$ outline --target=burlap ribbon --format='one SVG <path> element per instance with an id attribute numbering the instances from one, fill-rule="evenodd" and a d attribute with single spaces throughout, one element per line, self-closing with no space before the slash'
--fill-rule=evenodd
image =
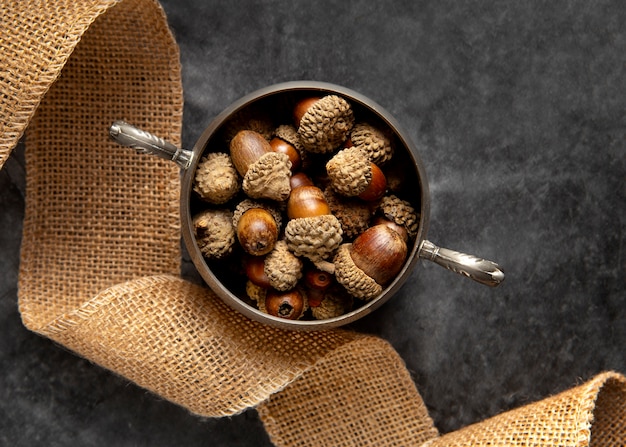
<path id="1" fill-rule="evenodd" d="M 19 306 L 25 326 L 147 389 L 202 416 L 220 417 L 256 407 L 273 442 L 278 445 L 389 446 L 403 445 L 544 446 L 626 445 L 626 378 L 616 373 L 602 373 L 581 386 L 440 437 L 402 360 L 388 343 L 378 338 L 341 330 L 312 333 L 282 331 L 250 321 L 225 306 L 211 291 L 180 279 L 179 185 L 176 165 L 148 157 L 139 157 L 109 141 L 105 131 L 114 119 L 125 119 L 179 144 L 182 118 L 182 93 L 178 50 L 160 6 L 152 0 L 31 1 L 11 0 L 1 5 L 0 126 L 0 167 L 26 130 L 27 194 L 19 284 Z"/>

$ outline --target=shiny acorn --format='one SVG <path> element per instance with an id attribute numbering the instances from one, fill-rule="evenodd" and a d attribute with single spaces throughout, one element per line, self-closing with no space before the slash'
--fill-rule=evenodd
<path id="1" fill-rule="evenodd" d="M 385 286 L 395 278 L 402 268 L 406 260 L 408 251 L 406 243 L 398 233 L 385 225 L 376 225 L 369 228 L 355 239 L 352 243 L 347 243 L 340 246 L 334 259 L 335 275 L 338 282 L 343 285 L 350 294 L 358 298 L 369 300 L 380 294 Z"/>

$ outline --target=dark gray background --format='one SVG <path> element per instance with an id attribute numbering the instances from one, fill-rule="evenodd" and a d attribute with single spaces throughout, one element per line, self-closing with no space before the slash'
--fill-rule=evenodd
<path id="1" fill-rule="evenodd" d="M 354 328 L 388 339 L 406 362 L 439 430 L 446 432 L 571 387 L 601 371 L 611 369 L 626 373 L 626 306 L 624 254 L 626 151 L 625 85 L 626 15 L 623 1 L 546 1 L 510 2 L 488 1 L 217 1 L 169 0 L 162 2 L 181 50 L 185 93 L 184 146 L 191 147 L 209 121 L 233 101 L 257 88 L 288 80 L 310 79 L 340 84 L 367 95 L 391 112 L 416 142 L 429 177 L 432 199 L 430 241 L 498 261 L 506 271 L 506 282 L 492 290 L 429 264 L 419 264 L 401 293 Z M 254 410 L 221 420 L 203 420 L 72 354 L 23 328 L 17 309 L 17 276 L 24 201 L 24 157 L 20 146 L 0 173 L 0 369 L 0 445 L 65 446 L 269 445 L 269 441 Z"/>

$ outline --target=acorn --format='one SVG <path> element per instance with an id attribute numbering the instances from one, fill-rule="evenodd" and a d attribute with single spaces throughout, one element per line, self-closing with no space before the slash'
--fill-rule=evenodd
<path id="1" fill-rule="evenodd" d="M 249 280 L 246 283 L 246 295 L 252 300 L 257 302 L 257 305 L 262 312 L 266 312 L 264 307 L 264 303 L 268 288 L 263 287 L 256 284 L 253 281 Z"/>
<path id="2" fill-rule="evenodd" d="M 355 124 L 351 131 L 349 140 L 352 147 L 356 147 L 362 149 L 366 154 L 370 161 L 380 166 L 392 159 L 394 153 L 394 149 L 388 134 L 382 131 L 378 128 L 366 122 L 361 122 Z"/>
<path id="3" fill-rule="evenodd" d="M 292 173 L 299 171 L 301 168 L 306 170 L 308 159 L 307 154 L 303 147 L 299 136 L 295 127 L 291 125 L 286 124 L 280 126 L 274 130 L 274 137 L 269 141 L 274 151 L 284 153 L 288 155 L 292 164 L 291 169 Z"/>
<path id="4" fill-rule="evenodd" d="M 334 151 L 347 139 L 348 135 L 354 124 L 354 116 L 350 104 L 344 99 L 336 95 L 328 95 L 321 98 L 306 98 L 298 102 L 294 109 L 294 122 L 304 149 L 309 152 L 326 154 Z"/>
<path id="5" fill-rule="evenodd" d="M 305 295 L 298 290 L 294 289 L 284 292 L 278 291 L 270 288 L 266 293 L 263 305 L 265 310 L 269 314 L 281 318 L 292 320 L 296 320 L 302 317 L 307 308 Z"/>
<path id="6" fill-rule="evenodd" d="M 319 306 L 324 298 L 327 289 L 336 283 L 332 274 L 317 268 L 308 268 L 304 275 L 303 281 L 307 294 L 308 301 L 311 308 Z"/>
<path id="7" fill-rule="evenodd" d="M 300 168 L 301 162 L 301 158 L 299 153 L 292 144 L 285 141 L 278 137 L 275 137 L 269 142 L 274 152 L 281 153 L 287 155 L 291 164 L 290 170 L 291 168 L 292 173 L 298 171 Z"/>
<path id="8" fill-rule="evenodd" d="M 250 197 L 256 199 L 265 198 L 283 202 L 288 198 L 290 191 L 291 162 L 286 154 L 274 152 L 270 143 L 258 132 L 243 130 L 237 133 L 230 142 L 230 155 L 235 168 L 243 178 L 242 190 Z"/>
<path id="9" fill-rule="evenodd" d="M 334 286 L 327 289 L 323 292 L 323 296 L 320 302 L 315 306 L 310 305 L 311 313 L 314 318 L 318 320 L 323 320 L 340 316 L 348 312 L 352 309 L 354 300 L 352 297 L 339 287 Z M 310 302 L 310 294 L 309 296 L 309 304 Z"/>
<path id="10" fill-rule="evenodd" d="M 261 208 L 253 208 L 243 213 L 238 221 L 236 229 L 237 238 L 244 251 L 255 256 L 262 256 L 272 251 L 278 239 L 278 226 L 272 215 L 268 210 Z"/>
<path id="11" fill-rule="evenodd" d="M 381 169 L 374 163 L 370 161 L 370 167 L 372 174 L 371 180 L 363 192 L 362 192 L 357 196 L 361 199 L 368 202 L 376 202 L 384 196 L 387 190 L 387 183 L 385 175 Z"/>
<path id="12" fill-rule="evenodd" d="M 209 259 L 221 259 L 232 253 L 235 240 L 235 229 L 232 223 L 232 213 L 230 210 L 214 209 L 208 209 L 197 214 L 192 218 L 192 223 L 197 244 L 203 256 Z"/>
<path id="13" fill-rule="evenodd" d="M 256 256 L 261 256 L 270 252 L 273 248 L 278 238 L 282 222 L 282 217 L 280 211 L 275 207 L 266 202 L 257 201 L 249 199 L 245 199 L 238 204 L 235 209 L 232 216 L 232 221 L 235 228 L 238 241 L 246 253 Z"/>
<path id="14" fill-rule="evenodd" d="M 242 109 L 229 119 L 224 128 L 224 139 L 228 144 L 240 130 L 249 130 L 257 132 L 265 139 L 269 141 L 273 135 L 275 125 L 272 118 L 259 107 L 253 107 L 249 106 L 244 109 Z"/>
<path id="15" fill-rule="evenodd" d="M 395 278 L 402 268 L 406 259 L 408 251 L 406 243 L 398 233 L 385 225 L 376 225 L 369 228 L 355 239 L 352 243 L 342 244 L 337 251 L 334 261 L 336 280 L 345 287 L 348 292 L 355 297 L 368 300 L 373 298 L 380 294 L 385 286 Z"/>
<path id="16" fill-rule="evenodd" d="M 406 228 L 402 225 L 400 225 L 395 222 L 390 220 L 383 216 L 375 216 L 372 221 L 372 226 L 377 225 L 385 225 L 398 233 L 402 238 L 407 245 L 409 241 L 409 236 Z"/>
<path id="17" fill-rule="evenodd" d="M 330 213 L 330 208 L 321 190 L 314 186 L 303 186 L 293 190 L 287 202 L 287 215 L 289 219 L 285 228 L 285 240 L 290 250 L 297 256 L 303 256 L 309 259 L 318 266 L 325 265 L 325 269 L 333 269 L 322 261 L 331 256 L 341 243 L 343 234 L 340 223 L 337 218 Z"/>
<path id="18" fill-rule="evenodd" d="M 420 215 L 411 204 L 411 203 L 394 195 L 389 195 L 382 198 L 376 212 L 379 215 L 401 227 L 406 231 L 408 237 L 407 240 L 411 240 L 415 238 L 418 232 Z"/>
<path id="19" fill-rule="evenodd" d="M 345 237 L 352 240 L 369 227 L 372 213 L 367 203 L 356 198 L 346 197 L 335 192 L 331 186 L 324 189 L 324 193 L 332 213 L 339 220 Z"/>
<path id="20" fill-rule="evenodd" d="M 291 176 L 290 180 L 290 184 L 292 191 L 297 188 L 301 186 L 314 186 L 314 182 L 312 180 L 308 175 L 303 172 L 297 172 Z"/>
<path id="21" fill-rule="evenodd" d="M 273 250 L 265 257 L 264 264 L 264 273 L 268 280 L 270 286 L 279 291 L 286 291 L 295 287 L 302 276 L 303 262 L 289 250 L 286 241 L 280 240 L 275 245 Z"/>
<path id="22" fill-rule="evenodd" d="M 210 203 L 219 205 L 227 202 L 233 198 L 241 188 L 241 181 L 229 155 L 224 153 L 209 153 L 201 159 L 196 170 L 194 178 L 193 189 L 199 196 L 203 200 Z"/>
<path id="23" fill-rule="evenodd" d="M 299 187 L 293 190 L 287 202 L 287 218 L 292 219 L 325 215 L 331 213 L 329 205 L 323 193 L 320 188 L 311 185 Z"/>
<path id="24" fill-rule="evenodd" d="M 386 181 L 384 173 L 378 167 L 378 166 L 370 161 L 363 150 L 355 147 L 350 147 L 341 150 L 330 159 L 326 165 L 326 169 L 332 188 L 340 194 L 350 197 L 355 196 L 367 201 L 374 201 L 379 199 L 386 193 Z"/>
<path id="25" fill-rule="evenodd" d="M 265 256 L 246 256 L 243 261 L 243 266 L 248 280 L 257 286 L 261 287 L 266 289 L 271 287 L 270 281 L 264 270 L 265 266 Z"/>

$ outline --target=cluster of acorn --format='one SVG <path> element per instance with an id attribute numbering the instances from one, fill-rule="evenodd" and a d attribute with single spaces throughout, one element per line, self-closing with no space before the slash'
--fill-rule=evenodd
<path id="1" fill-rule="evenodd" d="M 400 271 L 406 260 L 409 244 L 417 234 L 419 217 L 411 204 L 394 194 L 395 184 L 381 169 L 392 160 L 394 149 L 391 138 L 381 129 L 367 122 L 356 122 L 351 105 L 337 94 L 300 100 L 295 104 L 292 123 L 268 128 L 262 119 L 247 120 L 247 124 L 236 123 L 228 139 L 229 152 L 211 152 L 202 157 L 195 174 L 194 190 L 203 201 L 212 204 L 192 217 L 196 241 L 205 258 L 215 261 L 231 255 L 236 244 L 242 247 L 247 297 L 262 311 L 281 318 L 294 319 L 308 318 L 325 319 L 342 315 L 361 303 L 378 296 Z"/>

